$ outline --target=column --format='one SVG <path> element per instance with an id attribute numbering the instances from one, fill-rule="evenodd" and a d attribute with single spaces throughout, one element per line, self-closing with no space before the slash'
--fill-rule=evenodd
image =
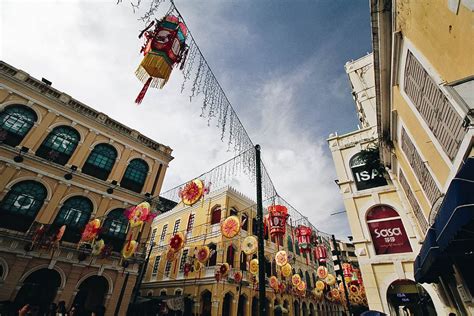
<path id="1" fill-rule="evenodd" d="M 34 153 L 40 145 L 42 140 L 48 132 L 49 127 L 56 119 L 58 115 L 52 111 L 48 110 L 48 112 L 43 118 L 41 122 L 30 131 L 22 143 L 22 146 L 28 147 Z"/>
<path id="2" fill-rule="evenodd" d="M 76 165 L 78 168 L 80 171 L 83 164 L 89 155 L 89 154 L 91 150 L 91 146 L 95 139 L 98 134 L 98 132 L 94 131 L 90 128 L 89 131 L 85 137 L 85 139 L 80 141 L 78 147 L 71 158 L 70 161 L 67 166 Z"/>
<path id="3" fill-rule="evenodd" d="M 17 171 L 15 167 L 11 165 L 7 164 L 6 167 L 0 177 L 0 188 L 5 189 L 7 185 L 15 175 Z M 1 191 L 0 193 L 1 195 Z"/>
<path id="4" fill-rule="evenodd" d="M 112 180 L 116 180 L 119 184 L 121 179 L 121 178 L 128 164 L 128 160 L 132 152 L 131 148 L 127 146 L 126 146 L 122 153 L 120 160 L 117 162 L 116 166 L 109 177 Z"/>
<path id="5" fill-rule="evenodd" d="M 47 204 L 44 208 L 42 212 L 39 213 L 36 219 L 39 222 L 44 224 L 51 223 L 54 219 L 56 215 L 56 209 L 60 209 L 60 201 L 65 194 L 70 184 L 66 184 L 60 181 L 57 186 L 54 190 L 54 192 L 51 198 Z"/>

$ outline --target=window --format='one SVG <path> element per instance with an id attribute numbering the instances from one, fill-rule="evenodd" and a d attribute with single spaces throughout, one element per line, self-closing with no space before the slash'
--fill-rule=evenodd
<path id="1" fill-rule="evenodd" d="M 287 238 L 287 242 L 288 252 L 292 252 L 294 251 L 293 246 L 293 244 L 291 236 L 288 236 Z"/>
<path id="2" fill-rule="evenodd" d="M 76 148 L 80 139 L 80 135 L 76 130 L 71 127 L 67 126 L 60 126 L 53 129 L 48 135 L 36 152 L 36 155 L 62 165 L 66 164 L 72 155 Z"/>
<path id="3" fill-rule="evenodd" d="M 123 213 L 125 209 L 119 208 L 111 211 L 107 216 L 102 226 L 101 231 L 101 236 L 100 238 L 104 239 L 105 243 L 112 246 L 114 251 L 119 251 L 122 249 L 126 236 L 127 232 L 128 220 Z"/>
<path id="4" fill-rule="evenodd" d="M 132 159 L 128 165 L 120 184 L 124 188 L 129 189 L 135 192 L 139 193 L 141 192 L 147 176 L 149 168 L 147 164 L 144 160 L 140 159 Z"/>
<path id="5" fill-rule="evenodd" d="M 234 266 L 234 255 L 236 250 L 234 246 L 233 245 L 229 245 L 227 249 L 226 260 L 227 258 L 226 262 L 232 267 Z"/>
<path id="6" fill-rule="evenodd" d="M 167 230 L 168 224 L 165 224 L 163 227 L 160 238 L 160 243 L 164 241 L 165 239 Z"/>
<path id="7" fill-rule="evenodd" d="M 312 287 L 311 278 L 309 273 L 308 272 L 307 270 L 305 273 L 305 276 L 306 282 L 308 289 L 311 289 Z"/>
<path id="8" fill-rule="evenodd" d="M 37 116 L 35 112 L 31 109 L 25 106 L 19 105 L 13 105 L 5 108 L 0 114 L 0 141 L 10 146 L 16 146 L 20 144 L 23 139 L 30 130 L 34 124 L 37 120 Z"/>
<path id="9" fill-rule="evenodd" d="M 270 261 L 266 258 L 265 259 L 265 271 L 266 277 L 271 277 L 272 271 L 272 266 Z"/>
<path id="10" fill-rule="evenodd" d="M 470 78 L 462 82 L 452 85 L 452 87 L 456 93 L 463 101 L 467 106 L 470 109 L 474 109 L 474 79 Z"/>
<path id="11" fill-rule="evenodd" d="M 240 258 L 240 270 L 243 271 L 247 271 L 247 256 L 242 250 Z"/>
<path id="12" fill-rule="evenodd" d="M 150 239 L 150 244 L 151 246 L 154 242 L 157 230 L 157 228 L 153 228 Z"/>
<path id="13" fill-rule="evenodd" d="M 218 224 L 220 223 L 221 217 L 221 210 L 220 206 L 216 206 L 212 211 L 211 218 L 211 225 Z"/>
<path id="14" fill-rule="evenodd" d="M 117 157 L 117 153 L 116 149 L 112 146 L 107 144 L 97 144 L 94 148 L 90 154 L 82 169 L 82 172 L 106 181 L 115 163 Z"/>
<path id="15" fill-rule="evenodd" d="M 215 266 L 217 262 L 217 248 L 216 244 L 210 244 L 209 247 L 211 254 L 211 255 L 208 261 L 208 266 Z"/>
<path id="16" fill-rule="evenodd" d="M 252 231 L 253 235 L 256 235 L 257 237 L 258 233 L 258 223 L 256 218 L 253 218 L 252 221 Z"/>
<path id="17" fill-rule="evenodd" d="M 373 164 L 368 164 L 372 166 L 367 166 L 366 161 L 364 161 L 362 154 L 358 153 L 351 158 L 349 163 L 357 190 L 364 190 L 381 186 L 387 185 L 387 182 L 383 174 L 379 172 L 376 168 L 373 168 Z M 377 156 L 376 161 L 378 163 L 378 151 L 376 151 L 372 155 Z"/>
<path id="18" fill-rule="evenodd" d="M 195 215 L 193 212 L 189 217 L 187 226 L 186 231 L 189 236 L 190 237 L 192 233 L 193 227 L 194 225 Z"/>
<path id="19" fill-rule="evenodd" d="M 182 272 L 183 272 L 184 268 L 184 266 L 186 263 L 189 250 L 190 249 L 184 249 L 181 256 L 179 271 Z"/>
<path id="20" fill-rule="evenodd" d="M 181 220 L 179 219 L 178 218 L 175 222 L 172 235 L 176 234 L 177 233 L 179 229 L 180 223 Z"/>
<path id="21" fill-rule="evenodd" d="M 59 227 L 66 224 L 66 229 L 62 240 L 72 242 L 78 242 L 80 239 L 82 231 L 85 226 L 89 220 L 92 212 L 93 208 L 92 202 L 88 199 L 84 197 L 80 196 L 72 197 L 65 201 L 54 221 L 53 225 Z"/>
<path id="22" fill-rule="evenodd" d="M 164 275 L 167 277 L 169 277 L 172 263 L 171 261 L 167 261 L 166 263 Z"/>
<path id="23" fill-rule="evenodd" d="M 0 203 L 0 226 L 6 228 L 24 232 L 28 230 L 42 206 L 47 195 L 46 188 L 41 183 L 29 180 L 17 183 L 12 187 Z"/>
<path id="24" fill-rule="evenodd" d="M 160 261 L 161 256 L 156 256 L 154 260 L 154 262 L 152 272 L 152 277 L 156 277 L 156 276 L 158 272 Z"/>
<path id="25" fill-rule="evenodd" d="M 243 213 L 245 214 L 242 214 L 242 230 L 247 231 L 248 231 L 248 218 L 247 214 Z"/>
<path id="26" fill-rule="evenodd" d="M 229 216 L 236 216 L 238 215 L 238 211 L 234 208 L 231 208 L 230 211 Z"/>
<path id="27" fill-rule="evenodd" d="M 379 205 L 374 207 L 367 212 L 366 219 L 372 239 L 376 254 L 378 255 L 400 253 L 411 252 L 412 249 L 399 214 L 392 207 L 385 205 Z"/>
<path id="28" fill-rule="evenodd" d="M 295 251 L 296 255 L 300 255 L 300 252 L 299 243 L 296 239 L 295 244 Z"/>

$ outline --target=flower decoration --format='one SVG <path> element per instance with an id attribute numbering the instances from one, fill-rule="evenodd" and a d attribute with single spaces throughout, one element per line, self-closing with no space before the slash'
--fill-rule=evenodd
<path id="1" fill-rule="evenodd" d="M 332 274 L 328 274 L 325 280 L 326 282 L 329 286 L 333 286 L 336 282 L 336 279 L 334 275 Z"/>
<path id="2" fill-rule="evenodd" d="M 320 280 L 317 281 L 315 286 L 317 290 L 322 291 L 324 290 L 326 286 L 324 282 Z"/>
<path id="3" fill-rule="evenodd" d="M 156 214 L 150 212 L 150 204 L 147 202 L 142 202 L 136 206 L 128 209 L 124 212 L 125 217 L 128 218 L 131 227 L 134 227 L 142 225 L 144 221 L 148 222 L 152 220 L 156 215 Z"/>
<path id="4" fill-rule="evenodd" d="M 359 295 L 359 289 L 358 287 L 354 285 L 350 285 L 349 288 L 349 293 L 353 295 Z"/>
<path id="5" fill-rule="evenodd" d="M 170 248 L 175 252 L 179 251 L 180 250 L 184 247 L 184 237 L 182 233 L 178 232 L 171 237 L 169 244 Z"/>
<path id="6" fill-rule="evenodd" d="M 300 281 L 297 285 L 297 289 L 302 292 L 306 290 L 306 286 L 307 287 L 305 282 L 304 281 Z"/>
<path id="7" fill-rule="evenodd" d="M 171 248 L 169 249 L 168 249 L 165 256 L 167 261 L 170 262 L 174 261 L 177 257 L 177 252 L 176 252 Z"/>
<path id="8" fill-rule="evenodd" d="M 232 238 L 236 236 L 240 231 L 240 221 L 238 217 L 236 216 L 229 216 L 229 217 L 225 219 L 221 225 L 221 231 L 223 236 L 227 238 Z"/>
<path id="9" fill-rule="evenodd" d="M 196 260 L 195 259 L 193 266 L 194 272 L 198 272 L 202 269 L 203 265 L 200 261 Z"/>
<path id="10" fill-rule="evenodd" d="M 296 286 L 294 287 L 298 286 L 298 285 L 302 280 L 301 281 L 301 276 L 298 274 L 294 274 L 292 277 L 292 282 L 293 286 Z"/>
<path id="11" fill-rule="evenodd" d="M 240 283 L 242 281 L 243 275 L 241 271 L 236 271 L 234 274 L 234 280 L 236 283 Z"/>
<path id="12" fill-rule="evenodd" d="M 288 257 L 286 251 L 282 250 L 280 251 L 278 251 L 275 256 L 275 261 L 277 265 L 281 267 L 287 264 L 288 262 Z"/>
<path id="13" fill-rule="evenodd" d="M 254 275 L 258 274 L 259 266 L 259 264 L 258 259 L 252 259 L 249 264 L 249 269 L 250 273 Z"/>
<path id="14" fill-rule="evenodd" d="M 187 275 L 191 272 L 192 268 L 192 265 L 189 263 L 185 263 L 183 268 L 183 272 L 184 276 L 189 276 Z"/>
<path id="15" fill-rule="evenodd" d="M 229 264 L 228 263 L 224 263 L 220 265 L 219 271 L 222 277 L 226 277 L 228 275 L 230 268 Z"/>
<path id="16" fill-rule="evenodd" d="M 288 263 L 287 263 L 281 267 L 281 271 L 283 276 L 286 278 L 291 276 L 292 270 L 292 266 Z"/>
<path id="17" fill-rule="evenodd" d="M 197 251 L 197 256 L 196 254 L 197 260 L 201 263 L 206 263 L 210 256 L 210 250 L 208 246 L 201 246 Z"/>
<path id="18" fill-rule="evenodd" d="M 104 247 L 105 247 L 105 243 L 103 239 L 99 239 L 101 240 L 96 241 L 92 247 L 91 255 L 97 256 L 101 254 Z"/>
<path id="19" fill-rule="evenodd" d="M 134 255 L 135 251 L 137 250 L 138 244 L 135 240 L 131 240 L 125 244 L 122 250 L 122 254 L 123 258 L 127 259 Z"/>
<path id="20" fill-rule="evenodd" d="M 82 234 L 80 242 L 93 242 L 93 241 L 97 236 L 100 230 L 100 227 L 101 223 L 99 219 L 93 219 L 87 224 L 86 225 Z"/>
<path id="21" fill-rule="evenodd" d="M 332 297 L 334 300 L 338 300 L 340 297 L 340 293 L 338 289 L 333 289 L 331 290 L 332 296 Z"/>
<path id="22" fill-rule="evenodd" d="M 242 251 L 247 255 L 251 255 L 257 252 L 258 246 L 258 242 L 256 237 L 254 236 L 248 236 L 243 240 L 242 247 Z"/>
<path id="23" fill-rule="evenodd" d="M 269 280 L 269 284 L 272 289 L 277 290 L 278 290 L 278 286 L 279 284 L 278 280 L 276 276 L 271 276 Z"/>
<path id="24" fill-rule="evenodd" d="M 326 267 L 324 266 L 319 266 L 317 270 L 317 274 L 320 279 L 325 279 L 327 277 L 328 273 L 328 271 Z"/>
<path id="25" fill-rule="evenodd" d="M 202 180 L 198 179 L 196 179 L 189 182 L 179 191 L 179 195 L 185 205 L 191 206 L 197 202 L 206 192 L 204 191 L 207 191 Z"/>

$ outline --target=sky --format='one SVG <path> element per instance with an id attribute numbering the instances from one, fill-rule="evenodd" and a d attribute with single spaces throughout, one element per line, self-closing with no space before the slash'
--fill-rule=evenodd
<path id="1" fill-rule="evenodd" d="M 335 183 L 336 174 L 326 140 L 332 132 L 345 133 L 357 129 L 357 120 L 348 77 L 343 64 L 371 52 L 369 1 L 328 0 L 175 0 L 176 5 L 253 141 L 262 146 L 262 157 L 279 194 L 306 216 L 319 229 L 342 238 L 351 234 L 345 214 L 330 216 L 331 213 L 344 210 L 342 198 Z M 53 87 L 98 110 L 153 139 L 172 148 L 174 158 L 166 174 L 163 190 L 184 183 L 216 165 L 232 157 L 215 126 L 200 117 L 200 98 L 189 101 L 188 93 L 181 93 L 182 75 L 176 69 L 164 89 L 149 89 L 142 105 L 136 106 L 133 101 L 143 85 L 135 77 L 134 72 L 141 59 L 139 52 L 142 42 L 136 37 L 144 25 L 139 19 L 141 12 L 133 12 L 128 0 L 116 5 L 116 0 L 56 0 L 0 0 L 0 59 L 39 79 L 43 77 L 53 82 Z M 165 1 L 156 17 L 160 17 L 170 4 Z M 242 184 L 241 191 L 255 197 L 249 187 Z M 142 8 L 148 4 L 147 0 L 142 0 Z"/>

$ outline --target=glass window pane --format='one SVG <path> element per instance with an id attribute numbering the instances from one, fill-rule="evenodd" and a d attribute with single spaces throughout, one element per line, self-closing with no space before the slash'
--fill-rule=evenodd
<path id="1" fill-rule="evenodd" d="M 37 119 L 36 113 L 34 111 L 23 106 L 10 106 L 5 109 L 0 115 L 0 128 L 21 136 L 23 136 L 30 130 L 34 123 Z"/>
<path id="2" fill-rule="evenodd" d="M 117 155 L 116 149 L 109 145 L 105 144 L 99 144 L 93 149 L 86 162 L 100 168 L 107 170 L 111 170 L 115 162 Z"/>
<path id="3" fill-rule="evenodd" d="M 72 197 L 65 202 L 61 208 L 54 222 L 58 226 L 66 225 L 67 226 L 66 230 L 77 229 L 82 229 L 87 223 L 89 219 L 92 212 L 92 204 L 89 199 L 82 197 Z"/>

